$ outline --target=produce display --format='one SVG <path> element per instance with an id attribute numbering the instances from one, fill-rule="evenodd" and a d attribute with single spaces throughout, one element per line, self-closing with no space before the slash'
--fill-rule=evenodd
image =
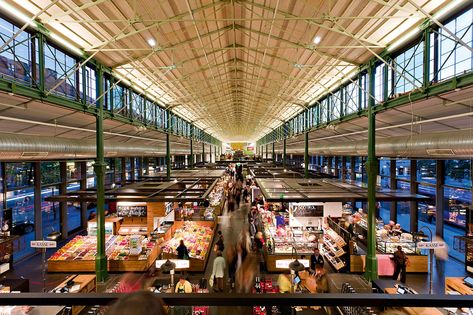
<path id="1" fill-rule="evenodd" d="M 166 253 L 171 253 L 177 255 L 176 249 L 179 245 L 180 239 L 184 240 L 184 243 L 188 249 L 190 258 L 196 258 L 194 259 L 204 260 L 211 244 L 213 232 L 212 228 L 205 226 L 199 224 L 198 222 L 186 221 L 183 227 L 175 231 L 173 238 L 166 242 L 162 246 L 162 251 Z"/>
<path id="2" fill-rule="evenodd" d="M 209 198 L 209 202 L 212 207 L 215 207 L 220 205 L 224 197 L 224 188 L 226 184 L 226 180 L 220 180 L 215 186 L 215 187 L 209 195 L 208 198 Z"/>
<path id="3" fill-rule="evenodd" d="M 142 247 L 146 247 L 146 252 L 142 251 L 137 255 L 130 255 L 130 236 L 122 236 L 106 235 L 106 255 L 109 260 L 127 260 L 131 258 L 141 260 L 146 260 L 150 254 L 156 243 L 152 241 L 147 241 L 144 236 L 136 236 L 132 243 L 136 244 L 137 242 L 136 238 L 139 237 L 141 241 Z M 49 261 L 89 260 L 95 260 L 96 252 L 96 237 L 90 236 L 77 236 L 69 242 L 50 257 Z"/>

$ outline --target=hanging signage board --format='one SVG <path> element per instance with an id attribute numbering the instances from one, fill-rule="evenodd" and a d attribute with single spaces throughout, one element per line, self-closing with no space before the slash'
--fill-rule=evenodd
<path id="1" fill-rule="evenodd" d="M 57 242 L 55 241 L 37 240 L 32 240 L 34 241 L 30 241 L 30 247 L 33 248 L 56 248 L 57 246 Z"/>
<path id="2" fill-rule="evenodd" d="M 419 242 L 416 246 L 420 249 L 436 249 L 445 248 L 446 245 L 445 242 L 439 241 L 435 241 L 431 242 Z"/>
<path id="3" fill-rule="evenodd" d="M 117 203 L 117 215 L 120 217 L 146 217 L 147 215 L 147 206 L 145 205 L 122 204 L 121 204 L 121 202 Z"/>

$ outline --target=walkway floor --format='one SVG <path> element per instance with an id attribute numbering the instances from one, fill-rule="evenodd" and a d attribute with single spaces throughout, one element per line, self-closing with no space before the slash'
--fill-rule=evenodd
<path id="1" fill-rule="evenodd" d="M 232 213 L 225 210 L 222 216 L 219 217 L 219 221 L 217 229 L 222 231 L 224 238 L 226 247 L 236 240 L 240 232 L 248 228 L 246 221 L 249 205 L 242 203 L 239 209 Z M 39 254 L 15 265 L 15 269 L 7 273 L 2 277 L 15 278 L 23 277 L 30 280 L 30 291 L 34 292 L 38 292 L 42 291 L 42 272 L 41 255 Z M 445 261 L 436 261 L 434 265 L 433 284 L 433 292 L 442 294 L 444 291 L 444 278 L 452 276 L 465 276 L 466 274 L 463 264 L 453 259 Z M 420 293 L 429 293 L 429 274 L 407 274 L 407 285 Z M 46 276 L 46 289 L 50 290 L 71 274 L 69 273 L 48 273 Z M 212 250 L 206 270 L 204 274 L 194 274 L 190 275 L 192 281 L 197 281 L 202 277 L 209 278 L 212 271 L 212 264 L 216 254 Z M 220 308 L 211 308 L 211 314 L 224 314 L 228 315 L 237 314 L 246 314 L 247 310 L 232 308 Z M 101 291 L 112 287 L 123 276 L 120 274 L 112 274 L 109 280 L 105 284 L 100 287 Z M 269 274 L 265 276 L 276 280 L 278 275 L 276 274 Z M 54 251 L 47 251 L 47 256 L 50 256 Z M 389 277 L 384 277 L 380 280 L 390 280 Z M 227 282 L 225 281 L 227 293 L 229 289 Z"/>

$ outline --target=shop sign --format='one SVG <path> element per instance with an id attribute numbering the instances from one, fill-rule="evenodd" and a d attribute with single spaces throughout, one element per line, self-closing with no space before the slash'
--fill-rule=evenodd
<path id="1" fill-rule="evenodd" d="M 36 240 L 35 240 L 34 241 L 30 241 L 30 247 L 33 248 L 56 248 L 57 246 L 57 242 L 55 241 Z"/>
<path id="2" fill-rule="evenodd" d="M 146 217 L 147 215 L 147 206 L 145 205 L 125 205 L 117 204 L 117 215 L 120 217 Z"/>
<path id="3" fill-rule="evenodd" d="M 289 264 L 295 260 L 296 259 L 280 259 L 276 260 L 276 268 L 281 269 L 289 269 Z M 308 259 L 298 259 L 298 260 L 304 267 L 308 268 L 310 267 L 310 263 Z"/>
<path id="4" fill-rule="evenodd" d="M 420 249 L 436 249 L 445 248 L 445 242 L 439 241 L 435 241 L 433 242 L 419 242 L 416 246 Z"/>
<path id="5" fill-rule="evenodd" d="M 175 263 L 176 266 L 175 269 L 186 269 L 190 267 L 190 262 L 189 260 L 179 259 L 170 259 L 171 262 Z M 162 264 L 163 264 L 168 260 L 156 260 L 156 268 L 160 268 Z"/>

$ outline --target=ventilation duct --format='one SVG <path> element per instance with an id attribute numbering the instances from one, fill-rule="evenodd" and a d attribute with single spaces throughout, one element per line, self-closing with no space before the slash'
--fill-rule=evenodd
<path id="1" fill-rule="evenodd" d="M 95 140 L 80 140 L 52 137 L 24 135 L 0 133 L 0 160 L 23 160 L 68 159 L 75 159 L 94 158 L 96 155 L 96 149 Z M 117 142 L 105 141 L 104 151 L 106 157 L 113 157 L 118 156 L 122 157 L 131 156 L 165 156 L 166 152 L 165 146 L 160 143 L 148 143 L 133 144 L 133 142 Z M 189 148 L 181 144 L 175 143 L 171 145 L 172 154 L 177 155 L 182 155 L 189 154 Z"/>
<path id="2" fill-rule="evenodd" d="M 450 158 L 469 159 L 473 158 L 473 130 L 460 130 L 457 131 L 421 134 L 417 135 L 382 138 L 376 138 L 376 155 L 384 157 L 427 158 L 436 158 L 441 159 Z M 309 155 L 342 156 L 367 156 L 367 140 L 352 141 L 340 142 L 327 144 L 322 142 L 310 142 L 309 151 Z M 287 150 L 287 154 L 304 154 L 303 143 L 292 146 L 288 143 Z M 282 153 L 282 148 L 275 152 Z"/>

